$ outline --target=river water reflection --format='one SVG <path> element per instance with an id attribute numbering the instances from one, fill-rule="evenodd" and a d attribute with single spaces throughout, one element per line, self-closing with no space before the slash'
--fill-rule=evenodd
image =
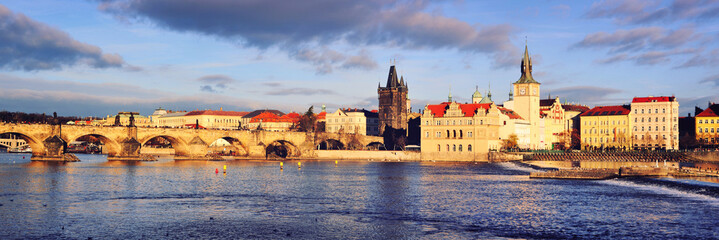
<path id="1" fill-rule="evenodd" d="M 592 239 L 603 238 L 690 239 L 719 238 L 719 184 L 688 179 L 630 179 L 595 181 L 537 180 L 527 178 L 529 169 L 510 163 L 492 164 L 343 161 L 303 161 L 301 170 L 296 162 L 287 161 L 282 171 L 276 161 L 246 161 L 216 162 L 162 160 L 142 163 L 108 162 L 103 155 L 78 155 L 83 162 L 61 164 L 29 161 L 29 155 L 0 153 L 0 239 L 27 238 L 117 239 L 162 238 L 182 239 L 193 238 L 273 239 L 284 238 L 320 239 L 471 238 L 577 238 Z M 222 173 L 222 165 L 227 165 L 227 174 Z"/>

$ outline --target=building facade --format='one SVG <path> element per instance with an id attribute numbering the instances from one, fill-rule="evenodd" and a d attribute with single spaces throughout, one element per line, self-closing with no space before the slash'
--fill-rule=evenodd
<path id="1" fill-rule="evenodd" d="M 700 145 L 707 146 L 715 146 L 719 145 L 719 104 L 711 104 L 708 108 L 704 110 L 700 113 L 695 116 L 696 131 L 695 134 L 697 140 Z"/>
<path id="2" fill-rule="evenodd" d="M 301 116 L 297 113 L 292 112 L 281 116 L 276 115 L 272 112 L 266 111 L 252 118 L 248 124 L 249 130 L 257 130 L 278 132 L 282 132 L 295 130 L 298 126 Z"/>
<path id="3" fill-rule="evenodd" d="M 635 149 L 658 149 L 677 150 L 679 145 L 678 120 L 678 110 L 679 104 L 674 96 L 664 96 L 656 97 L 651 96 L 647 97 L 636 97 L 632 99 L 630 116 L 633 136 L 633 145 Z"/>
<path id="4" fill-rule="evenodd" d="M 632 138 L 631 137 L 630 106 L 625 105 L 619 106 L 601 106 L 595 107 L 579 115 L 581 127 L 580 136 L 582 143 L 582 149 L 586 150 L 611 149 L 616 150 L 627 150 L 631 149 Z"/>
<path id="5" fill-rule="evenodd" d="M 454 102 L 445 102 L 437 105 L 426 105 L 421 120 L 421 146 L 423 159 L 442 160 L 487 160 L 489 150 L 498 150 L 501 146 L 499 136 L 501 110 L 493 103 L 481 104 L 462 104 Z"/>
<path id="6" fill-rule="evenodd" d="M 335 133 L 354 133 L 364 135 L 379 136 L 379 122 L 378 113 L 376 110 L 372 111 L 361 109 L 348 109 L 338 109 L 336 112 L 326 115 L 326 132 Z"/>

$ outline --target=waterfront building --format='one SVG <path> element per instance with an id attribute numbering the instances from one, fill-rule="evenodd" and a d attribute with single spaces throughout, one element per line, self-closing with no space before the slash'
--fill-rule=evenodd
<path id="1" fill-rule="evenodd" d="M 451 96 L 449 101 L 434 105 L 426 105 L 421 118 L 421 150 L 423 159 L 442 160 L 487 160 L 489 150 L 498 150 L 501 146 L 499 136 L 501 111 L 495 104 L 491 103 L 462 104 L 451 101 Z"/>
<path id="2" fill-rule="evenodd" d="M 697 140 L 701 145 L 705 145 L 714 146 L 719 145 L 719 104 L 710 104 L 707 108 L 695 116 L 696 131 L 695 134 Z"/>
<path id="3" fill-rule="evenodd" d="M 561 149 L 564 148 L 559 146 L 566 143 L 565 138 L 568 134 L 567 130 L 569 129 L 568 122 L 564 120 L 566 116 L 565 111 L 560 101 L 559 97 L 551 98 L 540 100 L 540 115 L 544 122 L 544 137 L 542 138 L 542 142 L 553 149 Z"/>
<path id="4" fill-rule="evenodd" d="M 582 143 L 582 150 L 604 149 L 627 150 L 631 148 L 631 130 L 630 114 L 631 110 L 629 105 L 621 105 L 619 106 L 601 106 L 595 107 L 579 115 L 580 117 L 581 128 L 580 136 Z"/>
<path id="5" fill-rule="evenodd" d="M 248 112 L 229 111 L 224 111 L 221 107 L 220 110 L 198 110 L 187 113 L 184 117 L 186 120 L 185 125 L 189 124 L 193 126 L 197 123 L 199 126 L 210 129 L 226 129 L 224 130 L 239 129 L 240 127 L 241 121 L 244 116 L 248 114 Z"/>
<path id="6" fill-rule="evenodd" d="M 678 110 L 679 104 L 674 96 L 662 96 L 656 97 L 651 96 L 647 97 L 636 97 L 632 99 L 630 116 L 633 136 L 633 145 L 635 149 L 669 149 L 674 150 L 678 149 L 679 138 L 678 127 Z"/>
<path id="7" fill-rule="evenodd" d="M 164 114 L 156 117 L 158 123 L 152 123 L 157 127 L 185 128 L 186 124 L 190 124 L 184 116 L 189 112 L 183 111 L 179 111 L 175 112 L 171 111 L 166 111 L 168 112 Z"/>
<path id="8" fill-rule="evenodd" d="M 403 78 L 398 75 L 396 68 L 393 64 L 389 70 L 386 86 L 382 87 L 378 83 L 378 91 L 379 108 L 378 112 L 379 124 L 379 135 L 385 136 L 385 146 L 389 148 L 395 148 L 395 145 L 403 145 L 398 147 L 403 147 L 405 141 L 399 139 L 406 138 L 406 133 L 408 126 L 408 114 L 410 110 L 408 96 L 408 88 Z"/>
<path id="9" fill-rule="evenodd" d="M 263 113 L 267 112 L 275 115 L 278 117 L 285 115 L 286 114 L 282 112 L 277 110 L 269 109 L 265 109 L 263 110 L 256 110 L 248 113 L 242 117 L 241 122 L 241 128 L 244 129 L 256 129 L 257 125 L 254 125 L 255 128 L 250 127 L 249 124 L 252 119 Z M 266 115 L 264 116 L 268 116 L 270 115 Z"/>
<path id="10" fill-rule="evenodd" d="M 159 118 L 160 117 L 164 115 L 169 113 L 169 112 L 161 107 L 159 107 L 149 116 L 151 124 L 154 127 L 160 127 Z"/>
<path id="11" fill-rule="evenodd" d="M 276 115 L 273 111 L 265 111 L 256 116 L 252 117 L 248 124 L 249 130 L 258 130 L 278 132 L 284 132 L 294 130 L 298 126 L 301 116 L 300 114 L 292 112 L 281 116 Z"/>
<path id="12" fill-rule="evenodd" d="M 364 135 L 379 136 L 379 122 L 378 111 L 376 110 L 369 111 L 364 109 L 355 109 L 347 108 L 345 109 L 339 109 L 335 112 L 330 114 L 326 114 L 326 132 L 335 133 L 354 133 Z"/>
<path id="13" fill-rule="evenodd" d="M 498 107 L 501 112 L 500 119 L 501 125 L 499 131 L 499 136 L 500 140 L 508 139 L 514 134 L 517 138 L 517 147 L 522 149 L 526 149 L 530 147 L 530 125 L 528 121 L 524 119 L 518 114 L 512 110 L 507 108 L 502 107 Z"/>

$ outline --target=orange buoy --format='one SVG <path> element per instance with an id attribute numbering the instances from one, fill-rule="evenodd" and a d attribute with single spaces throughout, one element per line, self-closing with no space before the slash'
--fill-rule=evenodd
<path id="1" fill-rule="evenodd" d="M 220 172 L 219 171 L 217 167 L 216 170 L 216 174 Z"/>

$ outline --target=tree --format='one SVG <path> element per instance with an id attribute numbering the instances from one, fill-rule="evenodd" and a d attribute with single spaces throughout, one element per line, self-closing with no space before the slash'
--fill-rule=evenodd
<path id="1" fill-rule="evenodd" d="M 518 138 L 516 134 L 511 134 L 508 139 L 506 139 L 502 140 L 502 149 L 506 151 L 507 150 L 513 149 L 517 148 L 517 144 Z"/>
<path id="2" fill-rule="evenodd" d="M 302 116 L 301 116 L 299 124 L 299 131 L 306 132 L 314 132 L 315 127 L 316 117 L 314 113 L 313 112 L 313 106 L 310 106 L 306 113 Z"/>
<path id="3" fill-rule="evenodd" d="M 696 148 L 700 144 L 695 137 L 688 133 L 686 133 L 680 137 L 679 142 L 679 147 L 682 149 L 691 149 Z"/>

